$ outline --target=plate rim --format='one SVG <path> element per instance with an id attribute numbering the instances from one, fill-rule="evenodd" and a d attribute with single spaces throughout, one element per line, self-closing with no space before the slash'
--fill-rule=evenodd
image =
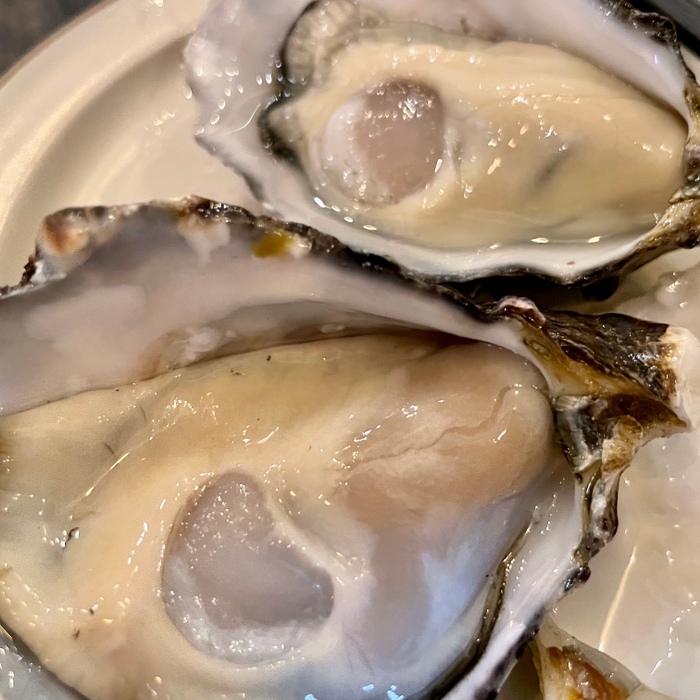
<path id="1" fill-rule="evenodd" d="M 106 6 L 119 1 L 117 0 L 100 0 L 99 2 L 91 6 L 80 12 L 55 28 L 46 36 L 10 64 L 9 68 L 0 76 L 0 93 L 4 89 L 7 84 L 28 64 L 65 34 L 69 32 L 77 25 L 83 22 L 92 15 L 102 10 Z"/>

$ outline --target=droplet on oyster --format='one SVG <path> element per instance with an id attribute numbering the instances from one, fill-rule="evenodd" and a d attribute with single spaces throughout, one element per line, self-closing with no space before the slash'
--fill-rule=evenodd
<path id="1" fill-rule="evenodd" d="M 696 108 L 698 89 L 681 59 L 672 25 L 656 15 L 644 15 L 621 2 L 605 3 L 595 0 L 479 2 L 392 3 L 381 0 L 324 0 L 308 6 L 304 0 L 285 4 L 254 2 L 213 2 L 187 50 L 190 81 L 200 106 L 200 142 L 246 177 L 256 193 L 275 214 L 325 230 L 357 250 L 378 253 L 428 276 L 465 280 L 497 273 L 534 272 L 566 284 L 581 283 L 630 269 L 669 248 L 696 243 Z"/>
<path id="2" fill-rule="evenodd" d="M 3 508 L 0 541 L 0 615 L 53 671 L 91 698 L 212 697 L 239 692 L 260 696 L 339 695 L 440 698 L 458 685 L 459 697 L 473 699 L 498 688 L 518 652 L 534 633 L 544 610 L 587 573 L 587 562 L 614 532 L 616 482 L 640 443 L 685 428 L 697 415 L 696 398 L 684 380 L 698 365 L 695 339 L 680 330 L 612 314 L 598 318 L 541 311 L 524 298 L 482 307 L 379 258 L 364 256 L 311 229 L 253 216 L 235 207 L 191 198 L 153 206 L 69 210 L 47 218 L 21 286 L 0 292 L 0 382 Z"/>

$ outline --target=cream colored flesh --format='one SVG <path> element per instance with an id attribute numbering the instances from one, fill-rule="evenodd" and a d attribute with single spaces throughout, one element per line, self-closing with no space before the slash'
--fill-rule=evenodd
<path id="1" fill-rule="evenodd" d="M 433 44 L 421 32 L 413 41 L 390 39 L 385 32 L 367 33 L 366 38 L 339 52 L 313 86 L 272 113 L 271 123 L 282 134 L 286 134 L 300 158 L 321 203 L 362 225 L 444 247 L 496 245 L 512 241 L 578 240 L 593 243 L 608 236 L 649 231 L 682 181 L 682 160 L 687 131 L 684 121 L 636 90 L 585 61 L 549 46 L 514 42 L 497 43 L 436 33 Z M 389 110 L 377 111 L 377 94 L 397 85 L 410 97 Z M 417 91 L 437 95 L 430 110 L 422 99 L 409 96 Z M 388 155 L 408 177 L 387 173 Z"/>
<path id="2" fill-rule="evenodd" d="M 60 678 L 94 700 L 165 698 L 173 700 L 230 697 L 280 698 L 356 696 L 371 698 L 413 692 L 435 677 L 434 654 L 443 653 L 454 621 L 479 597 L 487 576 L 532 516 L 532 483 L 562 464 L 540 375 L 523 360 L 506 351 L 477 343 L 446 347 L 425 338 L 366 336 L 278 348 L 221 360 L 120 389 L 91 392 L 0 420 L 0 616 Z M 197 557 L 211 555 L 223 540 L 240 554 L 235 527 L 251 527 L 256 512 L 273 522 L 273 536 L 294 558 L 300 595 L 306 595 L 305 581 L 322 582 L 313 624 L 296 634 L 285 610 L 248 634 L 245 620 L 217 627 L 218 612 L 199 616 L 209 640 L 194 637 L 188 585 L 198 580 Z M 255 573 L 256 547 L 244 553 L 254 581 L 237 589 L 241 597 L 274 584 L 274 578 Z M 261 643 L 247 656 L 226 645 L 236 636 Z M 238 484 L 254 496 L 253 508 L 235 506 Z M 200 529 L 202 539 L 191 542 L 193 518 L 217 527 Z M 232 609 L 256 604 L 249 598 L 220 601 Z M 218 633 L 219 654 L 212 652 L 212 632 Z M 456 638 L 455 644 L 463 649 L 469 639 Z"/>

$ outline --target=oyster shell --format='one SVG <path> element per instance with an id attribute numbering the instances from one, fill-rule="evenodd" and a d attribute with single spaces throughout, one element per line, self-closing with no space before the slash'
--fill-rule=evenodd
<path id="1" fill-rule="evenodd" d="M 624 2 L 596 0 L 479 2 L 394 3 L 379 1 L 326 0 L 307 6 L 306 0 L 289 3 L 213 1 L 186 51 L 190 82 L 199 104 L 198 138 L 203 145 L 246 178 L 257 197 L 275 214 L 328 232 L 356 251 L 375 253 L 431 278 L 461 281 L 489 276 L 532 273 L 564 285 L 586 285 L 605 277 L 619 276 L 670 249 L 697 244 L 697 84 L 682 60 L 673 25 L 658 15 L 641 13 Z M 627 117 L 615 109 L 630 104 Z"/>
<path id="2" fill-rule="evenodd" d="M 700 558 L 696 534 L 700 525 L 700 435 L 695 431 L 650 444 L 640 451 L 623 481 L 619 503 L 620 531 L 603 556 L 595 561 L 589 585 L 557 606 L 556 619 L 559 625 L 587 644 L 600 648 L 632 670 L 643 682 L 679 700 L 695 700 L 700 683 L 700 668 L 697 663 L 698 643 L 700 636 L 700 611 L 696 602 L 700 596 Z M 627 289 L 629 298 L 617 306 L 619 311 L 653 321 L 681 325 L 697 335 L 700 331 L 697 305 L 700 300 L 700 268 L 696 265 L 688 269 L 651 278 L 647 290 Z"/>
<path id="3" fill-rule="evenodd" d="M 578 641 L 555 624 L 551 618 L 547 618 L 539 632 L 534 646 L 536 663 L 540 677 L 543 696 L 543 700 L 585 700 L 591 698 L 602 700 L 672 700 L 667 696 L 652 690 L 640 682 L 629 670 L 607 655 Z"/>
<path id="4" fill-rule="evenodd" d="M 652 438 L 682 430 L 697 419 L 697 400 L 690 382 L 697 374 L 698 345 L 690 333 L 660 324 L 643 323 L 621 315 L 590 317 L 565 312 L 543 312 L 523 298 L 507 298 L 497 304 L 473 305 L 452 288 L 438 285 L 380 258 L 356 253 L 332 238 L 301 226 L 253 216 L 242 209 L 191 197 L 176 203 L 63 211 L 47 219 L 21 285 L 0 293 L 0 379 L 0 431 L 44 424 L 37 416 L 67 417 L 68 403 L 102 401 L 108 392 L 85 394 L 43 407 L 45 402 L 154 377 L 155 386 L 165 386 L 173 375 L 157 376 L 191 364 L 269 347 L 381 332 L 431 331 L 499 346 L 529 360 L 544 376 L 557 432 L 570 466 L 552 481 L 535 479 L 516 498 L 528 514 L 537 513 L 522 536 L 518 526 L 505 532 L 509 550 L 503 559 L 503 543 L 487 547 L 486 559 L 493 568 L 479 592 L 464 601 L 465 611 L 412 671 L 414 682 L 407 689 L 411 698 L 480 698 L 498 688 L 520 649 L 533 636 L 545 609 L 586 576 L 589 558 L 614 534 L 616 483 L 639 445 Z M 170 658 L 159 644 L 141 645 L 144 637 L 154 641 L 168 625 L 142 625 L 127 614 L 119 617 L 125 646 L 110 647 L 139 660 L 141 672 L 162 680 L 165 692 L 201 698 L 205 687 L 213 693 L 240 691 L 234 672 L 216 665 L 216 683 L 207 674 L 213 663 L 194 651 Z M 107 697 L 83 664 L 94 650 L 84 634 L 62 639 L 62 662 L 45 658 L 42 636 L 33 622 L 27 626 L 12 601 L 21 600 L 25 589 L 19 568 L 1 577 L 3 617 L 62 677 L 95 697 Z M 100 543 L 88 534 L 67 547 L 90 552 Z M 77 455 L 83 443 L 65 433 L 62 454 Z M 15 464 L 25 463 L 39 439 L 15 452 Z M 331 649 L 326 649 L 321 668 L 336 668 Z M 144 486 L 132 491 L 143 501 L 154 495 Z M 101 442 L 86 434 L 84 448 L 93 451 Z M 93 427 L 101 435 L 110 423 L 99 419 Z M 63 627 L 41 627 L 60 637 Z M 66 665 L 75 653 L 82 661 L 76 666 Z M 259 663 L 274 676 L 276 665 Z M 137 394 L 145 384 L 123 389 Z M 99 415 L 121 411 L 116 404 Z M 210 367 L 229 367 L 225 358 Z M 154 540 L 157 547 L 169 527 Z M 57 479 L 68 489 L 71 479 Z M 205 366 L 192 372 L 212 372 Z"/>

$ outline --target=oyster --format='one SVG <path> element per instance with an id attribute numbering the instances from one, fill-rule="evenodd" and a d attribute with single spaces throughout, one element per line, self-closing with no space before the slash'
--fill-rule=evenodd
<path id="1" fill-rule="evenodd" d="M 559 628 L 551 619 L 547 619 L 538 634 L 535 647 L 535 659 L 540 677 L 544 700 L 585 700 L 589 698 L 604 700 L 671 700 L 668 696 L 655 692 L 644 685 L 627 669 L 609 656 L 578 641 Z"/>
<path id="2" fill-rule="evenodd" d="M 47 218 L 22 283 L 0 295 L 0 434 L 3 458 L 0 542 L 0 616 L 60 678 L 92 698 L 152 697 L 203 698 L 243 693 L 261 697 L 339 697 L 481 698 L 498 688 L 520 649 L 532 638 L 545 610 L 587 574 L 588 560 L 614 534 L 616 482 L 640 444 L 688 427 L 696 418 L 697 342 L 686 331 L 613 314 L 599 317 L 543 312 L 520 297 L 482 306 L 376 256 L 365 256 L 310 228 L 252 216 L 240 209 L 191 197 L 178 203 L 65 211 Z M 506 459 L 499 450 L 514 440 L 516 451 Z M 221 577 L 231 582 L 235 596 L 221 589 Z"/>
<path id="3" fill-rule="evenodd" d="M 326 231 L 357 251 L 379 254 L 428 277 L 461 281 L 493 275 L 532 273 L 566 285 L 587 284 L 604 277 L 617 276 L 672 248 L 697 244 L 697 84 L 682 60 L 673 25 L 658 15 L 640 13 L 624 2 L 598 0 L 471 2 L 392 3 L 385 0 L 326 0 L 315 2 L 212 1 L 186 52 L 190 81 L 199 105 L 198 138 L 203 145 L 246 178 L 257 197 L 276 215 Z"/>

